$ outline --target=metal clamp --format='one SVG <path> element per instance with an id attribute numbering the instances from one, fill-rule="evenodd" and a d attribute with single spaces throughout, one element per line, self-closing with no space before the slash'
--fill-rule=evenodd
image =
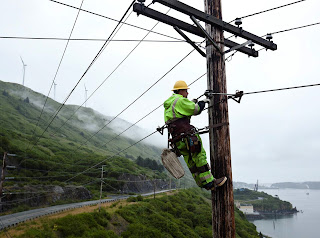
<path id="1" fill-rule="evenodd" d="M 242 92 L 244 91 L 239 91 L 237 90 L 235 94 L 227 97 L 229 98 L 227 99 L 232 99 L 238 103 L 240 103 L 241 100 L 244 93 Z"/>
<path id="2" fill-rule="evenodd" d="M 164 132 L 164 128 L 165 129 L 168 127 L 166 126 L 168 125 L 163 125 L 165 126 L 159 127 L 156 129 L 162 136 Z"/>

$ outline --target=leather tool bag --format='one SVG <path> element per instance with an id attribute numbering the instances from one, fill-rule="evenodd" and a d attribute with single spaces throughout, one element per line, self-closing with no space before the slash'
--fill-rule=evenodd
<path id="1" fill-rule="evenodd" d="M 188 147 L 189 147 L 188 149 L 191 154 L 197 153 L 201 152 L 201 143 L 196 135 L 192 135 L 192 136 L 187 137 L 188 143 Z"/>

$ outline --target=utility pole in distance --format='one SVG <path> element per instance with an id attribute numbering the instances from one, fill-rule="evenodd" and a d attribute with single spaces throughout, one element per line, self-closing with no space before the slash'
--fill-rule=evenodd
<path id="1" fill-rule="evenodd" d="M 104 172 L 103 167 L 107 165 L 102 165 L 101 170 L 101 179 L 100 183 L 101 181 L 100 186 L 100 196 L 99 209 L 99 213 L 101 209 L 101 205 L 102 193 L 102 188 L 103 178 L 103 174 Z"/>
<path id="2" fill-rule="evenodd" d="M 226 238 L 235 238 L 235 232 L 234 203 L 233 194 L 232 173 L 231 164 L 230 135 L 228 123 L 229 122 L 228 113 L 228 101 L 224 99 L 224 102 L 219 103 L 224 96 L 220 95 L 217 95 L 211 99 L 211 105 L 213 106 L 208 109 L 209 125 L 215 125 L 221 123 L 227 123 L 224 126 L 213 128 L 209 130 L 210 147 L 210 158 L 212 170 L 212 173 L 216 179 L 225 175 L 228 179 L 226 184 L 212 192 L 212 221 L 213 237 Z M 211 44 L 207 43 L 206 51 L 207 59 L 207 83 L 208 89 L 217 92 L 227 93 L 224 53 L 222 54 Z M 218 19 L 222 20 L 221 5 L 221 0 L 205 0 L 205 13 L 213 16 Z M 223 42 L 223 32 L 221 28 L 215 27 L 209 24 L 206 24 L 206 30 L 215 42 Z M 223 48 L 222 44 L 218 44 L 219 47 L 223 53 Z"/>
<path id="3" fill-rule="evenodd" d="M 3 189 L 3 183 L 5 179 L 5 172 L 6 164 L 7 152 L 4 152 L 2 167 L 1 175 L 0 184 L 0 212 L 2 212 L 2 199 L 3 191 L 2 193 Z"/>

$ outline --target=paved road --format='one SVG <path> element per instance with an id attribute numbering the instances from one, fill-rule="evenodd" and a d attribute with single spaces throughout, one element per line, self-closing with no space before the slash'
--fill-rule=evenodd
<path id="1" fill-rule="evenodd" d="M 61 212 L 63 211 L 81 207 L 95 205 L 99 204 L 100 200 L 95 200 L 93 201 L 89 201 L 69 204 L 59 205 L 50 207 L 35 209 L 27 211 L 12 214 L 8 215 L 0 216 L 0 230 L 1 230 L 7 227 L 14 226 L 20 223 L 27 221 L 32 220 L 39 217 L 52 214 Z M 120 195 L 116 196 L 111 197 L 113 198 L 107 199 L 102 199 L 101 202 L 104 203 L 111 202 L 119 200 L 128 199 L 126 198 L 133 196 L 137 196 L 135 195 Z M 152 192 L 150 193 L 140 194 L 143 196 L 147 196 L 155 194 Z M 171 190 L 161 190 L 163 191 L 158 191 L 155 193 L 161 193 L 166 192 Z"/>

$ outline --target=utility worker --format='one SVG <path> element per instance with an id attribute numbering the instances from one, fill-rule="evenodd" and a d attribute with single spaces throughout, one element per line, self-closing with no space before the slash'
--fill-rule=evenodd
<path id="1" fill-rule="evenodd" d="M 215 179 L 211 173 L 209 166 L 206 159 L 206 153 L 203 147 L 201 139 L 195 127 L 190 124 L 190 117 L 194 115 L 199 115 L 205 107 L 205 102 L 210 103 L 208 99 L 201 101 L 193 100 L 191 101 L 187 99 L 189 86 L 183 81 L 177 81 L 174 86 L 173 91 L 173 95 L 164 102 L 164 106 L 165 110 L 164 114 L 165 122 L 168 126 L 168 130 L 172 137 L 171 141 L 171 145 L 175 150 L 175 151 L 178 156 L 183 155 L 185 161 L 192 174 L 193 177 L 199 187 L 204 188 L 208 190 L 212 190 L 216 187 L 222 186 L 226 182 L 227 178 L 225 177 Z"/>

